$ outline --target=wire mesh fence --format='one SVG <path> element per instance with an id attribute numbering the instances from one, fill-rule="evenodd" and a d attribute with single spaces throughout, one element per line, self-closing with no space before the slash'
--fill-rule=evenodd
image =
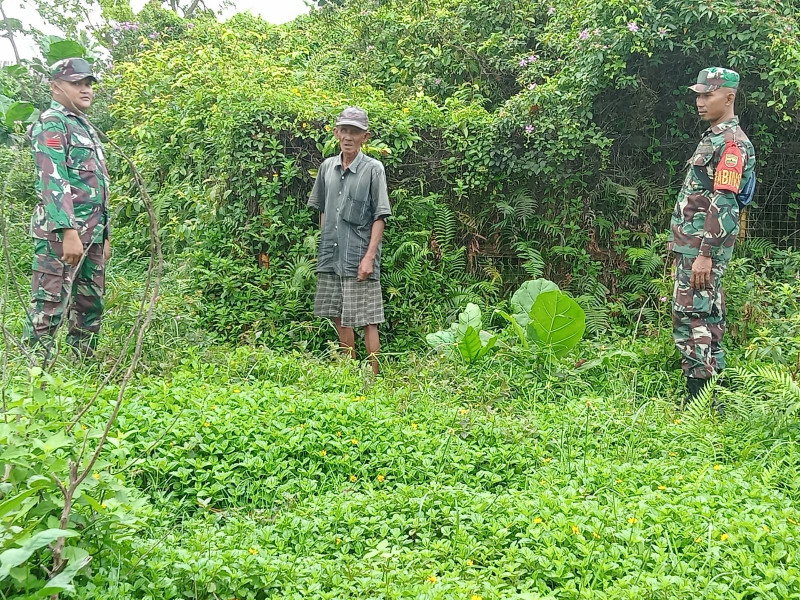
<path id="1" fill-rule="evenodd" d="M 800 248 L 800 143 L 792 143 L 771 154 L 768 161 L 758 169 L 758 185 L 754 199 L 754 203 L 748 210 L 746 216 L 746 236 L 768 239 L 780 248 Z"/>

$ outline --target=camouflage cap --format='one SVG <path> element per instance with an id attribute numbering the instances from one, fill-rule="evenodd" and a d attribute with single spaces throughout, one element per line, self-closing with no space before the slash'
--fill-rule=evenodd
<path id="1" fill-rule="evenodd" d="M 54 63 L 50 68 L 50 75 L 52 80 L 59 80 L 71 82 L 79 81 L 88 77 L 97 82 L 97 76 L 93 74 L 91 66 L 88 61 L 82 58 L 75 57 L 73 58 L 65 58 Z"/>
<path id="2" fill-rule="evenodd" d="M 701 70 L 698 75 L 696 84 L 691 86 L 690 89 L 698 93 L 703 93 L 712 92 L 718 89 L 723 88 L 737 89 L 739 84 L 740 78 L 738 73 L 730 69 L 719 67 L 712 67 Z"/>
<path id="3" fill-rule="evenodd" d="M 339 115 L 336 122 L 336 126 L 351 125 L 359 128 L 367 132 L 369 128 L 369 121 L 366 111 L 358 107 L 347 107 Z"/>

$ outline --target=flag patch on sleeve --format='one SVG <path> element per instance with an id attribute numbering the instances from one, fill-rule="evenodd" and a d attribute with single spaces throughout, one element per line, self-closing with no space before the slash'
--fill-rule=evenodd
<path id="1" fill-rule="evenodd" d="M 741 151 L 735 142 L 733 140 L 726 142 L 720 161 L 715 170 L 714 191 L 729 191 L 735 194 L 740 191 L 744 165 L 744 161 Z"/>
<path id="2" fill-rule="evenodd" d="M 51 137 L 47 136 L 44 141 L 46 147 L 57 150 L 62 150 L 63 146 L 60 137 L 55 136 Z"/>

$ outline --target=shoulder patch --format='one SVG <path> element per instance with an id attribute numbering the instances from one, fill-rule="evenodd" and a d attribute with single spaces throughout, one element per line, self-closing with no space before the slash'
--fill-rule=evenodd
<path id="1" fill-rule="evenodd" d="M 741 184 L 744 165 L 741 151 L 734 140 L 729 140 L 726 143 L 720 160 L 715 170 L 714 187 L 714 191 L 729 191 L 735 194 L 739 192 Z"/>

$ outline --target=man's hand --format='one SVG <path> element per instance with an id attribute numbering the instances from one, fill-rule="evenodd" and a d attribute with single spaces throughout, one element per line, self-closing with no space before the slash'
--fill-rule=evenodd
<path id="1" fill-rule="evenodd" d="M 358 268 L 357 279 L 359 281 L 366 281 L 374 271 L 374 267 L 375 257 L 367 254 L 361 260 Z"/>
<path id="2" fill-rule="evenodd" d="M 63 229 L 63 250 L 62 261 L 74 267 L 74 266 L 78 265 L 83 254 L 83 245 L 76 229 Z"/>
<path id="3" fill-rule="evenodd" d="M 712 279 L 711 275 L 712 265 L 712 259 L 709 257 L 701 256 L 697 256 L 693 262 L 692 267 L 690 281 L 690 288 L 696 290 L 704 290 L 711 287 Z"/>
<path id="4" fill-rule="evenodd" d="M 104 258 L 106 262 L 110 260 L 112 253 L 109 239 L 104 240 L 104 246 L 103 250 Z"/>

